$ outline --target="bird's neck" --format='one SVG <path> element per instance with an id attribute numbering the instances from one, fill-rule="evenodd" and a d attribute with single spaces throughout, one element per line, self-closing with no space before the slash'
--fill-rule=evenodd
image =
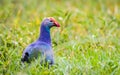
<path id="1" fill-rule="evenodd" d="M 46 27 L 42 25 L 41 26 L 39 38 L 38 40 L 49 44 L 51 45 L 51 39 L 50 32 L 50 28 Z"/>

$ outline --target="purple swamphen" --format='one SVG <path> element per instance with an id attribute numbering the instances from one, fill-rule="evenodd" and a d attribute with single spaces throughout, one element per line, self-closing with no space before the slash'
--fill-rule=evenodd
<path id="1" fill-rule="evenodd" d="M 39 38 L 34 42 L 31 44 L 27 46 L 23 52 L 21 60 L 23 62 L 29 62 L 33 59 L 38 57 L 40 54 L 41 58 L 41 64 L 43 64 L 43 62 L 48 63 L 48 65 L 53 65 L 54 63 L 54 59 L 52 47 L 51 41 L 50 30 L 52 27 L 60 27 L 60 25 L 54 18 L 50 17 L 45 19 L 44 19 L 42 23 L 41 22 L 40 33 Z"/>

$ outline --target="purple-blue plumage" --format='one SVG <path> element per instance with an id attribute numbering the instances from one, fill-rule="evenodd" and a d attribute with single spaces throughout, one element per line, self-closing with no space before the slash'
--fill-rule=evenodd
<path id="1" fill-rule="evenodd" d="M 42 23 L 41 24 L 40 35 L 38 39 L 34 42 L 26 47 L 26 48 L 23 53 L 21 61 L 23 62 L 27 61 L 25 62 L 30 62 L 33 58 L 37 58 L 40 54 L 41 56 L 41 63 L 44 61 L 50 64 L 51 65 L 54 63 L 53 52 L 51 44 L 50 29 L 50 28 L 54 26 L 59 27 L 61 26 L 54 20 L 56 19 L 49 17 L 51 18 L 48 18 L 44 19 Z"/>

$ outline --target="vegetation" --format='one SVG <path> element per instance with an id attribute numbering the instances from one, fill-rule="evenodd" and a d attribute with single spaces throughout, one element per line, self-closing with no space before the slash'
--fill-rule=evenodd
<path id="1" fill-rule="evenodd" d="M 120 71 L 120 0 L 65 0 L 0 0 L 0 75 L 119 75 Z M 54 17 L 61 25 L 60 29 L 54 28 L 51 30 L 51 34 L 53 46 L 55 57 L 55 65 L 53 66 L 49 69 L 46 67 L 40 65 L 40 60 L 36 60 L 34 61 L 30 64 L 21 64 L 20 62 L 22 54 L 23 51 L 26 46 L 37 39 L 39 35 L 39 30 L 40 24 L 44 17 Z"/>

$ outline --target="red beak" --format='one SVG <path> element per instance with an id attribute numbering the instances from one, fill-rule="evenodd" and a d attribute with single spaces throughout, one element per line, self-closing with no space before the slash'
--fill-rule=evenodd
<path id="1" fill-rule="evenodd" d="M 60 24 L 52 17 L 48 18 L 53 22 L 56 27 L 60 27 Z"/>

